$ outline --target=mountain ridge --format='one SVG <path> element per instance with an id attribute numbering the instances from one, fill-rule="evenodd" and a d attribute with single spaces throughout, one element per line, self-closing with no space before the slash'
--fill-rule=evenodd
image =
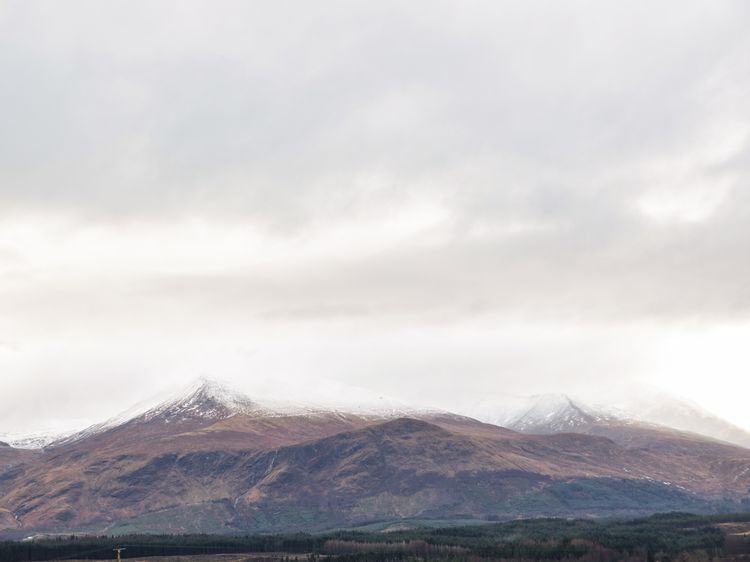
<path id="1" fill-rule="evenodd" d="M 729 510 L 750 504 L 750 449 L 655 425 L 624 423 L 617 417 L 601 415 L 565 395 L 540 399 L 518 419 L 525 432 L 505 428 L 462 415 L 436 410 L 346 413 L 340 410 L 303 407 L 275 407 L 208 380 L 156 404 L 137 408 L 38 451 L 0 447 L 0 522 L 0 536 L 22 536 L 36 532 L 225 532 L 313 530 L 410 517 L 506 518 L 529 515 L 590 516 L 654 512 L 662 509 Z M 540 431 L 540 422 L 548 423 L 550 431 Z"/>
<path id="2" fill-rule="evenodd" d="M 328 406 L 324 404 L 286 401 L 273 399 L 253 399 L 223 382 L 205 377 L 200 377 L 187 386 L 159 397 L 159 402 L 154 403 L 154 399 L 135 406 L 106 421 L 48 442 L 45 446 L 56 447 L 73 443 L 130 423 L 147 422 L 159 420 L 165 423 L 188 423 L 200 420 L 213 421 L 225 420 L 238 415 L 262 418 L 286 418 L 298 416 L 340 416 L 347 417 L 358 416 L 375 419 L 387 418 L 402 415 L 451 414 L 441 410 L 410 407 L 404 404 L 396 408 L 392 399 L 384 408 L 381 404 L 359 404 L 350 408 Z"/>

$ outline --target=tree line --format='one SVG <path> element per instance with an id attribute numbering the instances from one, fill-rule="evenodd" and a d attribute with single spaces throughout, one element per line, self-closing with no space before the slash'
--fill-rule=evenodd
<path id="1" fill-rule="evenodd" d="M 633 559 L 670 562 L 679 555 L 689 553 L 705 555 L 706 559 L 720 556 L 725 545 L 725 536 L 718 523 L 750 521 L 750 515 L 702 516 L 678 513 L 670 513 L 635 519 L 528 519 L 478 525 L 435 528 L 416 528 L 385 533 L 344 530 L 322 534 L 232 535 L 168 535 L 72 536 L 23 541 L 0 542 L 0 562 L 40 562 L 54 560 L 105 560 L 114 558 L 113 547 L 124 547 L 123 559 L 159 556 L 259 553 L 273 553 L 281 562 L 290 555 L 304 555 L 313 560 L 322 557 L 340 562 L 396 562 L 438 560 L 445 562 L 468 562 L 484 560 L 528 560 L 598 562 L 610 562 Z M 742 552 L 745 548 L 744 543 L 733 539 L 732 552 Z M 750 555 L 750 540 L 746 551 Z"/>

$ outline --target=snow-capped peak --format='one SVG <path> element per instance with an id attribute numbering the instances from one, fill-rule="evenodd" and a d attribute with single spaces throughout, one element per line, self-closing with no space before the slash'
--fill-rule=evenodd
<path id="1" fill-rule="evenodd" d="M 168 421 L 192 418 L 215 419 L 223 419 L 238 414 L 245 414 L 260 410 L 261 406 L 245 395 L 220 382 L 203 377 L 178 395 L 143 413 L 137 417 L 147 421 L 158 417 Z"/>
<path id="2" fill-rule="evenodd" d="M 186 387 L 174 392 L 154 396 L 103 422 L 91 426 L 83 430 L 54 441 L 51 445 L 62 445 L 78 441 L 124 425 L 132 421 L 148 422 L 159 419 L 165 423 L 177 423 L 191 419 L 221 420 L 240 413 L 246 413 L 259 409 L 258 405 L 244 395 L 217 381 L 202 377 Z"/>
<path id="3" fill-rule="evenodd" d="M 613 426 L 634 425 L 668 428 L 707 436 L 746 447 L 750 447 L 750 432 L 732 424 L 692 402 L 661 391 L 657 388 L 640 385 L 629 385 L 626 391 L 614 389 L 602 394 L 589 394 L 588 400 L 565 394 L 544 394 L 524 397 L 513 395 L 498 395 L 482 399 L 464 413 L 485 422 L 528 433 L 548 433 L 586 431 L 595 426 Z"/>
<path id="4" fill-rule="evenodd" d="M 287 401 L 270 398 L 252 399 L 245 394 L 222 382 L 202 377 L 186 387 L 174 392 L 147 400 L 108 420 L 56 441 L 52 445 L 57 446 L 76 442 L 130 423 L 159 423 L 172 426 L 199 421 L 211 422 L 223 420 L 238 415 L 258 417 L 312 416 L 325 415 L 356 415 L 381 418 L 440 413 L 444 412 L 431 409 L 417 409 L 393 399 L 369 392 L 338 385 L 331 386 L 321 382 L 316 397 L 325 396 L 328 400 Z"/>
<path id="5" fill-rule="evenodd" d="M 606 409 L 592 406 L 567 394 L 555 394 L 551 393 L 530 396 L 525 398 L 515 397 L 511 400 L 497 405 L 494 412 L 488 409 L 487 405 L 482 406 L 482 411 L 475 417 L 489 423 L 493 423 L 519 431 L 530 433 L 543 433 L 572 432 L 595 423 L 618 421 L 623 422 L 627 420 L 625 414 L 611 409 Z"/>
<path id="6" fill-rule="evenodd" d="M 549 432 L 572 431 L 581 426 L 593 422 L 596 417 L 584 407 L 576 404 L 569 396 L 562 394 L 545 394 L 531 397 L 528 407 L 509 422 L 508 426 L 519 431 L 532 432 Z"/>

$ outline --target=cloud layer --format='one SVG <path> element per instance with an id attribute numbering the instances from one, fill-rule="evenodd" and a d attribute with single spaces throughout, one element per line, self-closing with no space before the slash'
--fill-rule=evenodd
<path id="1" fill-rule="evenodd" d="M 439 371 L 444 382 L 430 399 L 446 402 L 457 374 L 474 373 L 477 390 L 536 380 L 528 388 L 580 384 L 593 373 L 609 379 L 643 378 L 705 396 L 698 371 L 683 375 L 684 361 L 663 363 L 666 348 L 691 357 L 694 337 L 733 358 L 723 381 L 731 385 L 750 360 L 724 331 L 746 334 L 750 306 L 750 192 L 747 185 L 750 168 L 750 8 L 745 2 L 415 2 L 353 2 L 256 4 L 241 2 L 8 2 L 0 3 L 0 303 L 0 368 L 7 372 L 9 395 L 23 395 L 62 373 L 77 391 L 94 379 L 121 389 L 124 376 L 153 381 L 156 366 L 170 380 L 205 369 L 233 372 L 276 369 L 285 377 L 333 376 L 388 390 L 408 373 L 416 390 Z M 249 364 L 232 349 L 287 350 Z M 339 362 L 311 353 L 307 344 L 343 353 Z M 547 349 L 555 359 L 540 365 L 536 350 Z M 306 358 L 300 365 L 277 359 L 286 353 Z M 414 347 L 400 350 L 392 334 L 400 334 Z"/>

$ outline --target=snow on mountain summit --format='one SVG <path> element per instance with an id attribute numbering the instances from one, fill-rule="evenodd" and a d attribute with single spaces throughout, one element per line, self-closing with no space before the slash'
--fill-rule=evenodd
<path id="1" fill-rule="evenodd" d="M 205 378 L 200 378 L 185 388 L 165 394 L 157 395 L 134 406 L 107 420 L 53 442 L 52 445 L 60 445 L 75 442 L 133 422 L 159 422 L 171 424 L 200 419 L 217 421 L 237 414 L 260 410 L 260 406 L 243 394 L 222 383 Z"/>
<path id="2" fill-rule="evenodd" d="M 214 420 L 224 419 L 237 414 L 246 414 L 260 410 L 261 406 L 245 395 L 219 382 L 205 378 L 201 378 L 185 391 L 173 398 L 167 400 L 155 407 L 144 412 L 136 418 L 148 421 L 159 418 L 166 422 L 182 420 L 188 418 L 200 418 Z"/>
<path id="3" fill-rule="evenodd" d="M 543 433 L 570 432 L 589 425 L 615 419 L 615 416 L 590 407 L 579 402 L 564 394 L 545 394 L 531 397 L 527 406 L 508 422 L 508 426 L 516 431 Z"/>
<path id="4" fill-rule="evenodd" d="M 524 397 L 509 395 L 495 401 L 486 400 L 465 413 L 483 421 L 527 433 L 545 433 L 574 432 L 598 423 L 628 423 L 632 421 L 626 413 L 615 408 L 595 406 L 567 394 L 555 393 L 548 393 Z"/>
<path id="5" fill-rule="evenodd" d="M 262 418 L 272 418 L 298 416 L 352 415 L 379 418 L 387 418 L 438 412 L 434 410 L 417 409 L 392 399 L 366 391 L 338 386 L 334 388 L 324 384 L 320 385 L 325 392 L 316 397 L 326 396 L 327 400 L 305 401 L 278 400 L 274 398 L 252 398 L 224 383 L 203 377 L 188 386 L 168 394 L 154 397 L 137 405 L 102 423 L 97 424 L 51 443 L 55 446 L 72 443 L 133 423 L 191 427 L 221 421 L 238 415 Z"/>

